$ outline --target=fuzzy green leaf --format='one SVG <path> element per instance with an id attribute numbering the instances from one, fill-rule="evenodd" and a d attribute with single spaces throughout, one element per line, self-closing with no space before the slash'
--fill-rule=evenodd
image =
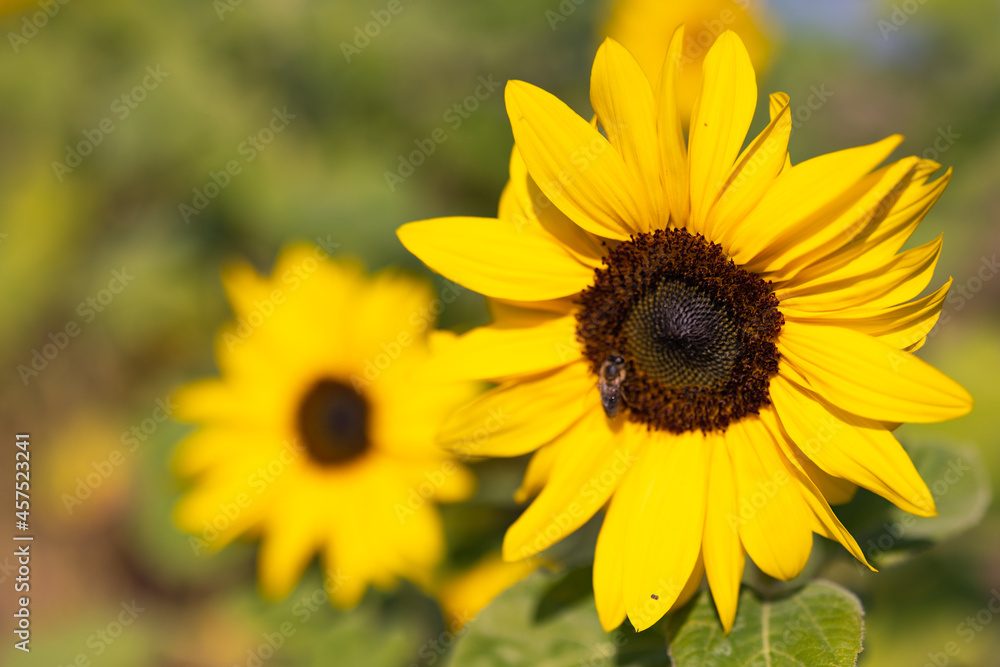
<path id="1" fill-rule="evenodd" d="M 725 637 L 711 598 L 707 592 L 701 593 L 694 602 L 670 619 L 668 624 L 669 650 L 676 667 L 813 667 L 817 665 L 844 667 L 856 665 L 858 655 L 862 648 L 863 612 L 859 601 L 853 594 L 830 582 L 814 581 L 788 596 L 770 600 L 761 600 L 749 588 L 741 592 L 738 612 L 732 632 Z"/>
<path id="2" fill-rule="evenodd" d="M 455 667 L 521 667 L 525 665 L 549 667 L 609 667 L 668 664 L 661 636 L 652 639 L 652 648 L 645 632 L 638 635 L 630 629 L 621 628 L 609 634 L 604 632 L 598 620 L 592 594 L 587 589 L 590 581 L 581 581 L 580 571 L 572 571 L 561 579 L 538 572 L 502 593 L 465 627 L 449 664 Z M 570 594 L 576 590 L 584 591 L 583 595 Z"/>

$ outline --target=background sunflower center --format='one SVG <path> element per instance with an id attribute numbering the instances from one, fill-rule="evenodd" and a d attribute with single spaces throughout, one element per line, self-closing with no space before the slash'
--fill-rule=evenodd
<path id="1" fill-rule="evenodd" d="M 725 429 L 730 423 L 756 411 L 770 402 L 768 390 L 771 377 L 777 373 L 779 355 L 774 342 L 784 322 L 770 284 L 735 264 L 719 246 L 679 228 L 636 235 L 615 247 L 604 259 L 605 266 L 596 270 L 593 284 L 581 293 L 576 332 L 596 376 L 608 359 L 622 357 L 625 370 L 619 391 L 630 420 L 675 433 L 697 430 L 707 432 Z"/>
<path id="2" fill-rule="evenodd" d="M 350 386 L 331 379 L 326 379 L 318 382 L 307 392 L 300 405 L 297 417 L 298 430 L 305 443 L 306 449 L 312 459 L 323 464 L 341 464 L 361 456 L 369 447 L 368 433 L 369 407 L 365 399 Z"/>

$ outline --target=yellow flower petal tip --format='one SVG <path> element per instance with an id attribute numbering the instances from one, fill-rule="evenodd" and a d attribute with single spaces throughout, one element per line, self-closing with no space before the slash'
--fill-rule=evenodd
<path id="1" fill-rule="evenodd" d="M 465 571 L 455 574 L 441 585 L 436 595 L 448 625 L 454 630 L 459 630 L 467 624 L 498 595 L 511 586 L 525 578 L 545 563 L 537 559 L 529 559 L 512 562 L 508 562 L 502 559 L 499 554 L 489 554 Z"/>
<path id="2" fill-rule="evenodd" d="M 739 25 L 721 26 L 701 47 L 701 68 L 683 60 L 699 26 L 673 30 L 679 20 L 664 31 L 653 74 L 627 39 L 613 33 L 597 54 L 591 82 L 592 124 L 550 94 L 525 82 L 511 81 L 504 94 L 516 144 L 497 219 L 480 223 L 475 243 L 433 237 L 458 232 L 456 221 L 427 228 L 420 244 L 408 243 L 420 258 L 455 281 L 501 299 L 495 323 L 463 334 L 435 363 L 452 376 L 488 380 L 499 385 L 454 415 L 444 429 L 445 441 L 472 443 L 477 456 L 520 456 L 534 451 L 517 499 L 532 502 L 504 536 L 502 559 L 516 562 L 552 546 L 606 507 L 594 561 L 594 593 L 602 625 L 610 631 L 627 616 L 640 631 L 689 598 L 707 576 L 725 633 L 732 629 L 746 557 L 771 576 L 789 580 L 803 571 L 816 533 L 836 541 L 869 568 L 864 552 L 829 507 L 864 487 L 914 514 L 932 515 L 931 493 L 892 431 L 899 423 L 941 421 L 968 413 L 973 400 L 961 386 L 913 354 L 937 321 L 947 289 L 924 296 L 940 252 L 940 241 L 900 251 L 947 184 L 948 175 L 930 181 L 935 165 L 912 157 L 882 165 L 903 139 L 900 134 L 791 165 L 787 151 L 791 121 L 788 95 L 771 96 L 770 122 L 756 137 L 746 138 L 757 101 L 754 52 Z M 696 71 L 689 137 L 681 71 Z"/>

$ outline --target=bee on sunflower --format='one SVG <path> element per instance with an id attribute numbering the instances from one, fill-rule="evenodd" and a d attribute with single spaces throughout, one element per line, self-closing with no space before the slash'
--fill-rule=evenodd
<path id="1" fill-rule="evenodd" d="M 690 598 L 706 575 L 724 629 L 732 629 L 746 556 L 768 575 L 787 581 L 802 572 L 816 534 L 838 541 L 863 564 L 866 557 L 831 509 L 863 486 L 920 517 L 935 514 L 934 499 L 891 431 L 902 422 L 932 422 L 960 417 L 971 409 L 972 399 L 962 387 L 913 354 L 936 321 L 951 281 L 920 299 L 941 250 L 941 240 L 899 252 L 950 179 L 950 171 L 932 181 L 940 164 L 913 156 L 880 166 L 901 141 L 900 136 L 790 164 L 787 148 L 792 123 L 788 95 L 772 94 L 769 124 L 743 147 L 757 103 L 755 74 L 744 45 L 732 31 L 721 34 L 705 57 L 700 90 L 685 134 L 678 98 L 684 31 L 675 31 L 657 81 L 650 81 L 631 54 L 611 38 L 600 47 L 593 68 L 590 98 L 597 117 L 591 124 L 544 90 L 516 80 L 508 83 L 505 100 L 516 143 L 497 218 L 444 218 L 406 224 L 397 231 L 404 245 L 434 270 L 491 298 L 495 322 L 467 333 L 431 363 L 440 377 L 490 380 L 500 384 L 453 415 L 439 436 L 446 443 L 463 443 L 491 411 L 504 410 L 505 424 L 474 446 L 476 456 L 515 456 L 534 452 L 517 498 L 534 500 L 507 532 L 502 551 L 508 561 L 529 557 L 563 538 L 607 506 L 595 553 L 593 581 L 600 622 L 610 631 L 628 618 L 641 631 Z"/>
<path id="2" fill-rule="evenodd" d="M 317 247 L 301 243 L 282 252 L 270 278 L 241 263 L 224 272 L 224 284 L 237 319 L 220 333 L 216 353 L 223 377 L 195 382 L 176 393 L 178 418 L 200 425 L 179 447 L 174 462 L 179 473 L 195 483 L 175 508 L 176 523 L 192 535 L 194 550 L 215 551 L 247 532 L 260 538 L 259 583 L 265 597 L 284 598 L 317 552 L 322 554 L 327 594 L 338 607 L 354 607 L 370 584 L 388 589 L 402 576 L 430 590 L 444 550 L 443 527 L 435 503 L 465 500 L 475 487 L 471 473 L 435 444 L 434 436 L 448 413 L 476 392 L 475 383 L 439 382 L 421 373 L 433 344 L 448 345 L 449 335 L 433 331 L 434 296 L 428 283 L 401 274 L 383 273 L 369 279 L 357 265 L 333 259 Z"/>

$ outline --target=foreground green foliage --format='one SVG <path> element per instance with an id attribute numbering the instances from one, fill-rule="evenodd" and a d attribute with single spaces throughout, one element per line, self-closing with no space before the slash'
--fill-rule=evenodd
<path id="1" fill-rule="evenodd" d="M 739 609 L 732 632 L 724 637 L 711 598 L 707 593 L 700 593 L 693 606 L 671 619 L 677 630 L 670 631 L 670 653 L 676 667 L 690 667 L 767 666 L 771 667 L 828 665 L 837 667 L 854 665 L 862 648 L 863 614 L 860 602 L 855 596 L 837 585 L 822 581 L 814 581 L 788 596 L 773 600 L 762 600 L 751 590 L 745 588 L 740 597 Z"/>

